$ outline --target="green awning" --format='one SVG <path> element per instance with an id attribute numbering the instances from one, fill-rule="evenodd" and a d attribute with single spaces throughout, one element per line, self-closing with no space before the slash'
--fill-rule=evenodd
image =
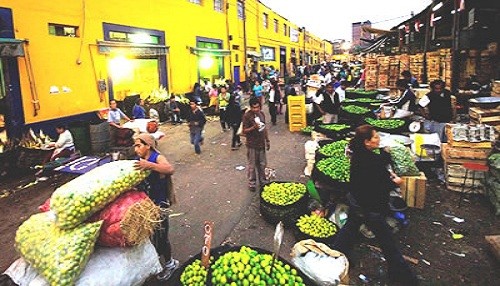
<path id="1" fill-rule="evenodd" d="M 102 41 L 97 41 L 99 53 L 104 54 L 122 53 L 122 54 L 134 56 L 161 56 L 166 55 L 168 51 L 168 47 L 164 45 L 150 44 L 141 44 L 124 42 Z"/>
<path id="2" fill-rule="evenodd" d="M 0 38 L 0 57 L 21 57 L 25 55 L 24 50 L 24 42 L 26 42 L 26 40 L 21 40 L 10 38 Z"/>
<path id="3" fill-rule="evenodd" d="M 206 55 L 218 57 L 230 56 L 231 54 L 230 50 L 218 49 L 201 48 L 195 47 L 189 47 L 191 53 L 195 54 L 196 55 L 202 56 Z"/>

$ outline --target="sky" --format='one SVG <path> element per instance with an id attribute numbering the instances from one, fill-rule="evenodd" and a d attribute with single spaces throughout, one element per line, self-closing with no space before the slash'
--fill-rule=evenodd
<path id="1" fill-rule="evenodd" d="M 372 23 L 372 27 L 383 29 L 389 29 L 397 25 L 410 17 L 412 10 L 416 15 L 420 12 L 432 2 L 431 0 L 349 0 L 345 1 L 331 0 L 260 0 L 262 3 L 300 27 L 304 27 L 319 37 L 327 40 L 344 39 L 350 41 L 352 38 L 352 23 L 361 22 L 368 20 Z"/>

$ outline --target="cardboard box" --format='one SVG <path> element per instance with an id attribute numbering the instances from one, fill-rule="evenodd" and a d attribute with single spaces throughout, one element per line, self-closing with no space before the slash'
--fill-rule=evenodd
<path id="1" fill-rule="evenodd" d="M 400 186 L 402 195 L 406 202 L 409 207 L 413 207 L 423 209 L 425 204 L 426 188 L 427 177 L 421 171 L 419 176 L 401 176 L 403 182 Z"/>

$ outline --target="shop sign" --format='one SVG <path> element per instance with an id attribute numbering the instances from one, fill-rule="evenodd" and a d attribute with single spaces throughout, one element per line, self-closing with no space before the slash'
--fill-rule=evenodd
<path id="1" fill-rule="evenodd" d="M 275 59 L 275 49 L 271 47 L 267 47 L 263 46 L 261 48 L 262 59 L 265 61 L 274 61 Z"/>
<path id="2" fill-rule="evenodd" d="M 290 29 L 290 41 L 293 42 L 299 42 L 299 31 L 295 29 L 291 28 Z"/>

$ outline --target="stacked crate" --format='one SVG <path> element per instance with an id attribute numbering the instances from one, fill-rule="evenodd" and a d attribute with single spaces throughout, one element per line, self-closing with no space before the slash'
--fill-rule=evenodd
<path id="1" fill-rule="evenodd" d="M 399 56 L 397 55 L 395 56 L 390 56 L 389 59 L 389 78 L 388 87 L 391 88 L 396 88 L 396 81 L 399 79 L 400 75 L 400 65 Z"/>
<path id="2" fill-rule="evenodd" d="M 438 79 L 441 79 L 440 68 L 440 55 L 438 51 L 434 52 L 427 53 L 427 69 L 428 81 L 431 82 Z"/>
<path id="3" fill-rule="evenodd" d="M 441 79 L 445 82 L 447 87 L 451 87 L 451 62 L 452 64 L 451 57 L 451 50 L 449 49 L 441 49 L 440 52 L 441 75 Z"/>
<path id="4" fill-rule="evenodd" d="M 400 66 L 400 70 L 401 72 L 405 70 L 410 70 L 410 58 L 408 54 L 402 54 L 399 56 Z"/>
<path id="5" fill-rule="evenodd" d="M 443 143 L 441 154 L 444 161 L 444 166 L 446 186 L 448 190 L 461 192 L 465 177 L 466 169 L 461 165 L 464 163 L 476 163 L 485 164 L 487 163 L 487 159 L 492 149 L 491 142 L 479 142 L 475 143 L 463 141 L 457 141 L 453 140 L 452 129 L 452 125 L 448 124 L 446 127 L 446 132 L 448 140 L 447 143 Z M 479 172 L 476 172 L 475 186 L 481 186 L 484 175 Z M 470 171 L 467 180 L 465 183 L 465 189 L 472 187 L 472 175 Z M 483 188 L 476 189 L 484 192 Z"/>
<path id="6" fill-rule="evenodd" d="M 495 68 L 494 64 L 496 56 L 491 56 L 489 50 L 483 50 L 485 51 L 481 51 L 478 63 L 477 75 L 477 79 L 481 82 L 488 82 L 491 80 L 490 75 L 492 75 Z"/>
<path id="7" fill-rule="evenodd" d="M 377 58 L 378 64 L 377 88 L 386 88 L 388 87 L 389 75 L 389 56 L 381 56 Z"/>
<path id="8" fill-rule="evenodd" d="M 410 71 L 414 77 L 418 79 L 420 83 L 423 73 L 423 54 L 417 54 L 415 55 L 410 55 Z"/>
<path id="9" fill-rule="evenodd" d="M 378 66 L 377 57 L 372 55 L 366 58 L 365 65 L 366 78 L 365 79 L 365 89 L 368 90 L 372 90 L 377 88 L 377 82 Z"/>
<path id="10" fill-rule="evenodd" d="M 305 104 L 305 95 L 299 95 L 295 96 L 288 96 L 287 106 L 289 113 L 289 129 L 291 132 L 295 132 L 299 131 L 306 126 L 307 122 Z"/>
<path id="11" fill-rule="evenodd" d="M 477 107 L 471 107 L 469 110 L 469 115 L 471 123 L 480 124 L 486 124 L 492 126 L 494 126 L 497 131 L 497 133 L 500 132 L 500 107 L 498 107 L 494 109 L 485 109 Z"/>

